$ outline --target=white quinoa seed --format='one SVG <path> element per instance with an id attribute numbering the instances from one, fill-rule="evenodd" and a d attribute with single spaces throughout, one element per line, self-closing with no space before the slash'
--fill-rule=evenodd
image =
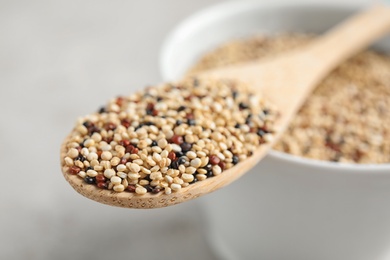
<path id="1" fill-rule="evenodd" d="M 144 161 L 140 159 L 137 159 L 133 160 L 133 163 L 140 165 L 140 166 L 143 165 Z"/>
<path id="2" fill-rule="evenodd" d="M 147 192 L 146 188 L 142 187 L 143 186 L 138 186 L 135 191 L 137 194 L 143 195 L 147 193 Z"/>
<path id="3" fill-rule="evenodd" d="M 88 133 L 88 129 L 83 125 L 78 125 L 77 128 L 77 130 L 80 134 L 85 135 Z"/>
<path id="4" fill-rule="evenodd" d="M 128 187 L 129 184 L 127 179 L 125 177 L 122 181 L 122 184 L 125 188 Z"/>
<path id="5" fill-rule="evenodd" d="M 86 157 L 87 155 L 88 157 L 89 152 L 88 148 L 85 148 L 85 147 L 81 149 L 81 154 Z"/>
<path id="6" fill-rule="evenodd" d="M 136 173 L 140 172 L 141 169 L 139 165 L 135 163 L 131 163 L 129 167 L 129 169 L 132 173 Z"/>
<path id="7" fill-rule="evenodd" d="M 170 184 L 171 183 L 173 182 L 173 178 L 171 176 L 167 175 L 164 177 L 164 178 L 166 182 Z"/>
<path id="8" fill-rule="evenodd" d="M 167 158 L 169 154 L 170 153 L 166 150 L 165 150 L 160 153 L 162 154 L 160 154 L 162 158 Z"/>
<path id="9" fill-rule="evenodd" d="M 117 174 L 116 175 L 121 178 L 123 179 L 127 178 L 127 174 L 123 172 L 117 172 Z"/>
<path id="10" fill-rule="evenodd" d="M 89 170 L 85 173 L 90 177 L 95 177 L 99 174 L 94 170 Z"/>
<path id="11" fill-rule="evenodd" d="M 149 174 L 152 172 L 148 169 L 144 167 L 141 167 L 141 169 L 142 173 Z"/>
<path id="12" fill-rule="evenodd" d="M 121 184 L 122 180 L 121 178 L 117 176 L 114 176 L 110 178 L 110 182 L 114 184 L 115 185 Z"/>
<path id="13" fill-rule="evenodd" d="M 116 184 L 118 185 L 114 185 L 113 190 L 117 192 L 123 192 L 125 190 L 125 186 L 121 184 Z"/>
<path id="14" fill-rule="evenodd" d="M 196 179 L 197 177 L 198 181 L 202 181 L 208 178 L 207 177 L 205 174 L 204 174 L 196 174 Z"/>
<path id="15" fill-rule="evenodd" d="M 69 150 L 67 155 L 71 158 L 73 159 L 75 158 L 79 155 L 79 151 L 77 149 L 73 148 L 69 149 Z"/>
<path id="16" fill-rule="evenodd" d="M 84 146 L 87 147 L 91 147 L 91 146 L 95 145 L 95 141 L 92 139 L 88 139 L 84 142 Z"/>
<path id="17" fill-rule="evenodd" d="M 179 184 L 173 183 L 175 184 L 171 184 L 170 188 L 173 190 L 171 191 L 175 191 L 176 192 L 180 190 L 181 189 L 181 185 Z"/>
<path id="18" fill-rule="evenodd" d="M 198 168 L 200 169 L 197 169 L 197 172 L 200 174 L 206 174 L 207 172 L 207 170 L 202 168 Z"/>
<path id="19" fill-rule="evenodd" d="M 153 154 L 153 160 L 156 162 L 162 161 L 160 160 L 162 159 L 160 154 L 155 152 Z"/>
<path id="20" fill-rule="evenodd" d="M 187 174 L 192 174 L 196 172 L 196 168 L 191 166 L 189 167 L 187 167 L 185 171 Z"/>
<path id="21" fill-rule="evenodd" d="M 116 157 L 114 157 L 110 160 L 110 164 L 113 166 L 115 166 L 119 165 L 120 161 L 120 158 Z"/>
<path id="22" fill-rule="evenodd" d="M 73 166 L 74 165 L 74 161 L 69 157 L 65 157 L 64 160 L 66 165 L 69 166 Z"/>
<path id="23" fill-rule="evenodd" d="M 103 151 L 105 152 L 102 152 L 101 157 L 103 160 L 111 160 L 113 156 L 112 156 L 111 152 L 107 151 Z"/>
<path id="24" fill-rule="evenodd" d="M 150 179 L 155 180 L 159 180 L 163 179 L 162 174 L 161 172 L 152 172 L 150 175 Z"/>
<path id="25" fill-rule="evenodd" d="M 221 174 L 222 170 L 221 169 L 218 165 L 214 165 L 212 168 L 213 175 L 216 176 L 220 174 Z"/>
<path id="26" fill-rule="evenodd" d="M 84 178 L 87 176 L 86 173 L 87 172 L 82 171 L 81 170 L 78 174 L 79 177 Z"/>
<path id="27" fill-rule="evenodd" d="M 172 146 L 172 150 L 176 152 L 181 152 L 182 150 L 180 146 L 176 144 L 174 144 L 170 145 Z"/>
<path id="28" fill-rule="evenodd" d="M 127 174 L 127 175 L 130 180 L 138 180 L 140 177 L 141 176 L 137 173 L 131 173 Z"/>
<path id="29" fill-rule="evenodd" d="M 170 187 L 165 187 L 164 191 L 166 195 L 167 195 L 171 194 L 172 190 Z"/>
<path id="30" fill-rule="evenodd" d="M 191 151 L 187 152 L 186 156 L 190 159 L 193 159 L 197 157 L 196 153 Z"/>
<path id="31" fill-rule="evenodd" d="M 184 174 L 183 173 L 182 178 L 184 182 L 188 182 L 188 183 L 193 181 L 194 180 L 194 176 L 191 174 Z"/>
<path id="32" fill-rule="evenodd" d="M 167 145 L 168 143 L 166 139 L 162 138 L 163 139 L 159 139 L 157 143 L 158 143 L 158 146 L 162 149 L 164 149 Z"/>
<path id="33" fill-rule="evenodd" d="M 154 146 L 153 148 L 152 146 L 152 151 L 159 154 L 163 151 L 162 150 L 159 146 Z"/>
<path id="34" fill-rule="evenodd" d="M 181 173 L 185 173 L 186 169 L 187 168 L 183 165 L 180 165 L 178 168 Z"/>
<path id="35" fill-rule="evenodd" d="M 148 184 L 151 183 L 147 180 L 144 179 L 140 180 L 138 184 L 142 186 L 150 185 Z"/>
<path id="36" fill-rule="evenodd" d="M 111 163 L 108 161 L 101 161 L 100 164 L 104 169 L 110 169 L 111 167 Z"/>
<path id="37" fill-rule="evenodd" d="M 84 169 L 84 164 L 80 161 L 75 161 L 74 164 L 78 167 L 82 169 L 83 167 Z"/>
<path id="38" fill-rule="evenodd" d="M 201 159 L 197 158 L 194 158 L 196 159 L 191 160 L 191 166 L 197 168 L 199 168 L 201 165 L 202 164 Z"/>
<path id="39" fill-rule="evenodd" d="M 160 167 L 156 165 L 156 166 L 153 167 L 149 170 L 152 172 L 156 172 L 160 170 Z"/>
<path id="40" fill-rule="evenodd" d="M 104 172 L 104 176 L 109 179 L 112 179 L 110 178 L 116 175 L 116 172 L 112 169 L 106 169 Z"/>
<path id="41" fill-rule="evenodd" d="M 100 172 L 103 170 L 103 166 L 99 165 L 95 165 L 93 168 L 95 171 Z"/>
<path id="42" fill-rule="evenodd" d="M 263 137 L 266 142 L 268 143 L 273 141 L 273 139 L 274 139 L 272 134 L 265 134 Z"/>
<path id="43" fill-rule="evenodd" d="M 127 169 L 126 165 L 122 164 L 120 164 L 116 167 L 117 171 L 123 172 Z"/>
<path id="44" fill-rule="evenodd" d="M 173 179 L 173 183 L 180 184 L 180 185 L 184 183 L 183 179 L 182 179 L 178 177 L 174 177 Z"/>
<path id="45" fill-rule="evenodd" d="M 101 145 L 101 150 L 104 151 L 108 151 L 112 150 L 112 149 L 111 145 L 106 144 L 102 146 Z"/>

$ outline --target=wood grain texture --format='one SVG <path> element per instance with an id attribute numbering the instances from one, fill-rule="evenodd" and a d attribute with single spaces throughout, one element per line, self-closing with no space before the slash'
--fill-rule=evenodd
<path id="1" fill-rule="evenodd" d="M 67 173 L 68 169 L 63 160 L 66 156 L 66 144 L 68 143 L 69 135 L 64 141 L 61 147 L 61 166 L 63 175 L 69 183 L 77 192 L 86 197 L 93 200 L 104 204 L 127 208 L 131 208 L 148 209 L 165 207 L 173 205 L 197 198 L 201 196 L 212 192 L 227 185 L 236 180 L 243 175 L 255 165 L 264 156 L 271 147 L 272 143 L 264 145 L 245 161 L 237 164 L 236 166 L 225 171 L 221 174 L 207 179 L 203 181 L 199 181 L 184 188 L 177 192 L 166 195 L 162 192 L 155 194 L 148 193 L 144 195 L 139 195 L 135 193 L 126 192 L 120 192 L 120 193 L 104 189 L 100 189 L 95 185 L 86 184 L 84 180 L 78 176 Z"/>
<path id="2" fill-rule="evenodd" d="M 199 76 L 234 79 L 244 81 L 255 89 L 260 91 L 280 110 L 281 116 L 275 124 L 278 130 L 275 140 L 279 137 L 297 111 L 316 84 L 338 64 L 387 33 L 390 29 L 390 8 L 382 6 L 377 6 L 353 17 L 319 39 L 311 45 L 303 49 L 298 50 L 273 59 L 264 60 L 231 66 L 203 73 Z M 62 171 L 65 178 L 77 192 L 88 198 L 105 204 L 122 207 L 147 209 L 165 207 L 187 201 L 212 192 L 229 184 L 243 175 L 265 156 L 268 150 L 272 147 L 272 143 L 263 145 L 249 158 L 217 176 L 198 182 L 169 195 L 163 193 L 139 195 L 127 192 L 118 193 L 113 191 L 99 189 L 94 185 L 89 185 L 76 175 L 69 175 L 63 159 L 65 157 L 67 138 L 61 148 L 61 155 Z"/>

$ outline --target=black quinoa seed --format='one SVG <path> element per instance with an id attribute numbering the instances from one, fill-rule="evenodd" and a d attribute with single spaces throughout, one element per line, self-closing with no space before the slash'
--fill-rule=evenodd
<path id="1" fill-rule="evenodd" d="M 182 105 L 182 107 L 181 105 L 178 109 L 178 112 L 184 111 L 186 108 L 186 107 Z"/>
<path id="2" fill-rule="evenodd" d="M 153 190 L 153 188 L 149 185 L 145 185 L 144 187 L 147 191 L 148 192 L 152 192 Z"/>
<path id="3" fill-rule="evenodd" d="M 198 78 L 194 78 L 194 79 L 193 83 L 194 87 L 198 87 L 199 85 L 199 79 Z"/>
<path id="4" fill-rule="evenodd" d="M 234 100 L 237 98 L 238 94 L 238 92 L 236 91 L 232 91 L 232 95 Z"/>
<path id="5" fill-rule="evenodd" d="M 178 151 L 180 152 L 175 152 L 177 158 L 179 158 L 185 155 L 183 154 L 185 153 Z"/>
<path id="6" fill-rule="evenodd" d="M 212 169 L 212 165 L 210 164 L 208 164 L 203 168 L 208 171 Z"/>
<path id="7" fill-rule="evenodd" d="M 213 172 L 211 171 L 213 170 L 208 170 L 206 174 L 207 177 L 209 178 L 214 176 Z"/>
<path id="8" fill-rule="evenodd" d="M 173 169 L 178 169 L 178 165 L 179 166 L 177 159 L 176 161 L 173 161 L 170 165 L 169 167 Z"/>
<path id="9" fill-rule="evenodd" d="M 87 184 L 95 184 L 96 180 L 94 177 L 86 176 L 84 179 Z"/>
<path id="10" fill-rule="evenodd" d="M 178 165 L 181 165 L 185 163 L 186 161 L 187 160 L 183 157 L 180 157 L 177 161 Z"/>
<path id="11" fill-rule="evenodd" d="M 155 140 L 153 141 L 152 141 L 151 145 L 152 147 L 157 146 L 158 146 L 158 144 Z"/>
<path id="12" fill-rule="evenodd" d="M 153 114 L 153 110 L 151 110 L 147 109 L 146 112 L 147 115 L 152 115 Z"/>
<path id="13" fill-rule="evenodd" d="M 177 120 L 176 123 L 177 126 L 181 125 L 183 123 L 182 120 Z"/>
<path id="14" fill-rule="evenodd" d="M 144 126 L 145 125 L 141 123 L 140 125 L 139 123 L 139 125 L 135 127 L 135 131 Z"/>
<path id="15" fill-rule="evenodd" d="M 248 107 L 248 105 L 242 102 L 240 102 L 239 105 L 239 107 L 241 110 L 249 108 Z"/>
<path id="16" fill-rule="evenodd" d="M 260 129 L 257 131 L 257 135 L 261 137 L 265 135 L 266 133 L 264 130 Z"/>
<path id="17" fill-rule="evenodd" d="M 150 182 L 153 180 L 150 179 L 150 175 L 149 174 L 147 175 L 146 176 L 144 179 Z"/>
<path id="18" fill-rule="evenodd" d="M 238 129 L 239 127 L 240 129 L 240 124 L 238 123 L 236 123 L 234 127 Z"/>
<path id="19" fill-rule="evenodd" d="M 86 159 L 84 156 L 80 155 L 74 159 L 76 160 L 74 161 L 80 160 L 78 161 L 84 162 Z"/>
<path id="20" fill-rule="evenodd" d="M 188 119 L 187 124 L 191 126 L 194 126 L 196 124 L 195 120 L 191 119 Z"/>
<path id="21" fill-rule="evenodd" d="M 192 184 L 198 181 L 198 180 L 194 175 L 194 178 L 192 182 L 189 183 Z"/>
<path id="22" fill-rule="evenodd" d="M 252 120 L 252 116 L 253 116 L 250 112 L 246 119 L 246 124 L 249 125 L 250 124 Z"/>
<path id="23" fill-rule="evenodd" d="M 239 161 L 239 160 L 238 156 L 234 155 L 232 158 L 232 162 L 235 166 Z"/>
<path id="24" fill-rule="evenodd" d="M 83 123 L 83 127 L 84 125 L 87 129 L 88 128 L 93 125 L 90 123 L 92 122 L 86 121 L 84 122 Z"/>
<path id="25" fill-rule="evenodd" d="M 187 142 L 183 142 L 180 146 L 183 152 L 187 152 L 191 150 L 192 146 L 191 144 Z"/>
<path id="26" fill-rule="evenodd" d="M 101 107 L 98 111 L 98 113 L 103 114 L 101 113 L 106 113 L 106 108 L 105 107 Z"/>

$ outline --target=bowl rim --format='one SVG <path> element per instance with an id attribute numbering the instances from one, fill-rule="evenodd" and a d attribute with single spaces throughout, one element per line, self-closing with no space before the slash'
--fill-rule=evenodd
<path id="1" fill-rule="evenodd" d="M 278 8 L 301 9 L 319 9 L 352 11 L 356 11 L 366 6 L 358 3 L 325 3 L 315 4 L 306 0 L 301 0 L 293 4 L 289 3 L 263 3 L 257 0 L 244 0 L 238 1 L 234 0 L 218 3 L 197 11 L 180 22 L 175 26 L 170 31 L 165 38 L 160 49 L 159 62 L 159 69 L 163 80 L 176 80 L 172 75 L 168 61 L 171 55 L 174 50 L 175 42 L 179 41 L 198 28 L 202 27 L 206 24 L 224 17 L 228 17 L 233 14 L 247 11 L 255 9 L 273 9 Z M 368 173 L 390 171 L 390 163 L 378 164 L 359 164 L 327 161 L 302 157 L 278 151 L 271 149 L 267 156 L 282 162 L 293 164 L 298 164 L 302 166 L 313 167 L 326 168 L 339 171 L 358 173 Z"/>

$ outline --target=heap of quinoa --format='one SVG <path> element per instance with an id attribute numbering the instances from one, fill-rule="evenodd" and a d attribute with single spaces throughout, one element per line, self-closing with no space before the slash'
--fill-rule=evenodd
<path id="1" fill-rule="evenodd" d="M 189 185 L 218 175 L 250 156 L 260 145 L 272 141 L 274 129 L 274 121 L 277 116 L 275 109 L 258 94 L 253 93 L 246 85 L 234 81 L 190 78 L 185 81 L 148 88 L 131 95 L 114 98 L 97 112 L 79 119 L 65 143 L 66 154 L 61 160 L 67 174 L 77 175 L 88 184 L 95 185 L 99 188 L 121 192 L 125 191 L 143 194 L 148 192 L 169 194 Z"/>
<path id="2" fill-rule="evenodd" d="M 390 56 L 385 54 L 370 50 L 366 50 L 343 63 L 323 80 L 312 93 L 275 146 L 276 150 L 313 159 L 347 163 L 390 163 Z M 228 42 L 207 53 L 194 65 L 189 73 L 197 73 L 205 70 L 261 58 L 268 58 L 310 43 L 315 37 L 311 35 L 293 33 L 295 34 L 263 35 Z"/>

